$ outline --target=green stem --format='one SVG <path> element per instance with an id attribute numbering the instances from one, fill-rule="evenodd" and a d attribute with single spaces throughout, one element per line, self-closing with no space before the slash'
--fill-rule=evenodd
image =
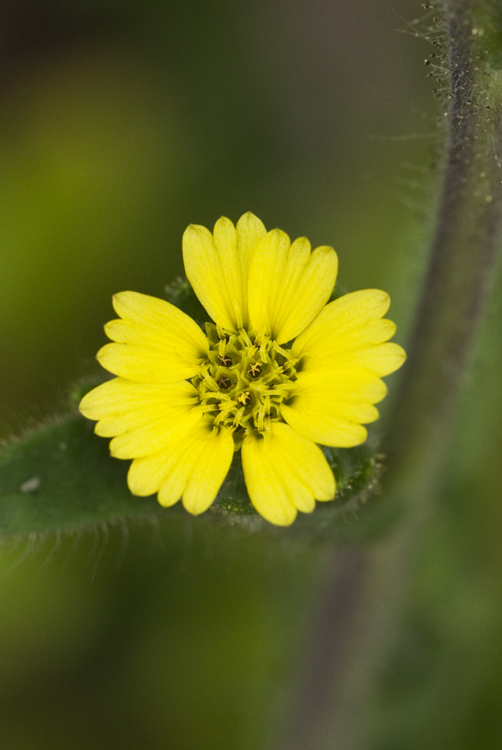
<path id="1" fill-rule="evenodd" d="M 449 40 L 450 93 L 448 142 L 442 189 L 428 267 L 409 350 L 409 357 L 389 434 L 390 465 L 394 476 L 407 478 L 411 471 L 435 470 L 469 357 L 491 284 L 499 243 L 502 209 L 502 110 L 498 88 L 500 73 L 490 69 L 480 44 L 479 27 L 475 18 L 486 14 L 490 4 L 471 0 L 449 0 L 444 4 Z"/>
<path id="2" fill-rule="evenodd" d="M 279 750 L 359 750 L 366 747 L 366 719 L 375 671 L 386 652 L 405 592 L 407 577 L 423 527 L 431 509 L 452 416 L 493 277 L 501 231 L 502 195 L 502 73 L 491 65 L 490 53 L 500 49 L 501 19 L 496 0 L 445 0 L 443 6 L 448 42 L 447 54 L 450 83 L 447 141 L 443 180 L 429 260 L 400 394 L 389 427 L 389 466 L 384 503 L 398 496 L 404 498 L 408 513 L 392 537 L 366 549 L 345 550 L 331 555 L 329 565 L 334 570 L 327 584 L 314 628 L 306 645 L 299 690 Z"/>

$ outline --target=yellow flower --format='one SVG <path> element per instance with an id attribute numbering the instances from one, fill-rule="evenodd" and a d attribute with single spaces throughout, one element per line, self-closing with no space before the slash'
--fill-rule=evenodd
<path id="1" fill-rule="evenodd" d="M 162 506 L 171 506 L 181 498 L 186 509 L 195 515 L 203 512 L 212 504 L 230 467 L 234 452 L 242 447 L 242 463 L 249 496 L 257 511 L 272 524 L 287 526 L 294 521 L 298 510 L 311 513 L 317 501 L 328 501 L 335 497 L 335 478 L 319 445 L 349 448 L 364 442 L 368 434 L 363 425 L 379 418 L 374 404 L 385 397 L 386 387 L 380 378 L 399 368 L 406 358 L 402 347 L 386 342 L 395 334 L 395 324 L 382 318 L 390 304 L 389 296 L 380 290 L 365 290 L 346 295 L 328 304 L 337 274 L 337 255 L 331 247 L 321 246 L 313 251 L 306 237 L 293 241 L 279 228 L 267 232 L 261 220 L 247 212 L 235 225 L 225 217 L 217 221 L 212 234 L 202 226 L 190 225 L 183 235 L 183 251 L 186 275 L 213 322 L 206 324 L 206 336 L 193 320 L 169 302 L 133 292 L 118 293 L 112 301 L 119 317 L 104 327 L 111 341 L 97 355 L 102 366 L 118 377 L 95 388 L 81 401 L 80 410 L 87 417 L 97 421 L 96 434 L 113 438 L 109 446 L 113 457 L 133 460 L 128 473 L 128 485 L 133 494 L 144 496 L 156 493 Z"/>

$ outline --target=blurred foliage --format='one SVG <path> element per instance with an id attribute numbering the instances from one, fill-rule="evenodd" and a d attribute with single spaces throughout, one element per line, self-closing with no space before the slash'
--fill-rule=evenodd
<path id="1" fill-rule="evenodd" d="M 98 377 L 93 355 L 104 341 L 101 325 L 112 316 L 110 296 L 126 288 L 158 296 L 181 272 L 181 234 L 191 221 L 211 226 L 221 213 L 235 220 L 247 209 L 294 236 L 307 235 L 313 244 L 334 244 L 340 256 L 341 282 L 347 291 L 376 286 L 391 291 L 400 341 L 409 322 L 423 264 L 424 230 L 429 219 L 437 143 L 431 135 L 443 113 L 434 103 L 422 64 L 429 48 L 405 31 L 422 10 L 413 0 L 362 0 L 355 2 L 171 2 L 6 0 L 0 9 L 0 190 L 1 378 L 0 431 L 3 435 L 35 427 L 51 412 L 65 409 L 67 384 L 82 376 Z M 56 535 L 5 545 L 0 558 L 0 716 L 3 744 L 11 750 L 69 750 L 109 748 L 255 750 L 262 747 L 291 687 L 301 640 L 321 585 L 326 553 L 314 541 L 258 535 L 172 514 L 169 519 L 94 527 L 94 532 L 63 538 Z M 502 743 L 499 707 L 502 696 L 502 581 L 500 492 L 497 467 L 502 435 L 500 331 L 502 310 L 494 303 L 459 415 L 439 508 L 424 541 L 410 587 L 409 604 L 392 656 L 382 673 L 379 705 L 375 711 L 373 750 L 498 749 Z M 115 460 L 113 472 L 123 473 L 127 465 Z M 95 439 L 105 456 L 107 441 Z"/>
<path id="2" fill-rule="evenodd" d="M 468 379 L 460 410 L 454 425 L 454 436 L 435 513 L 422 544 L 408 595 L 408 605 L 392 658 L 382 673 L 379 713 L 375 718 L 375 750 L 393 750 L 426 748 L 446 750 L 475 750 L 480 747 L 497 749 L 502 743 L 502 725 L 499 708 L 502 698 L 501 641 L 502 607 L 502 560 L 500 542 L 502 531 L 502 511 L 498 470 L 500 447 L 502 443 L 502 410 L 500 396 L 500 373 L 502 369 L 502 353 L 498 344 L 502 319 L 502 285 L 499 280 Z"/>
<path id="3" fill-rule="evenodd" d="M 19 566 L 2 576 L 2 616 L 0 631 L 2 741 L 12 750 L 104 747 L 156 749 L 171 746 L 185 750 L 198 746 L 218 750 L 223 746 L 257 748 L 282 700 L 281 691 L 270 692 L 270 684 L 286 684 L 291 677 L 290 656 L 299 646 L 299 634 L 315 592 L 315 581 L 322 559 L 319 552 L 251 536 L 243 545 L 242 532 L 225 529 L 224 536 L 204 523 L 194 527 L 179 516 L 169 522 L 169 546 L 162 546 L 163 524 L 132 527 L 129 537 L 123 526 L 95 532 L 91 539 L 48 540 L 45 544 L 3 551 L 3 565 Z"/>

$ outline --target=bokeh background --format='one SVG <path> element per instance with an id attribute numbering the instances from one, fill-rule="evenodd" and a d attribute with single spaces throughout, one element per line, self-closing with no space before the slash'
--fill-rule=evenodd
<path id="1" fill-rule="evenodd" d="M 427 30 L 427 16 L 417 0 L 145 0 L 141 4 L 130 0 L 4 0 L 0 8 L 0 437 L 17 434 L 65 408 L 68 389 L 78 378 L 98 373 L 93 354 L 106 341 L 101 326 L 112 317 L 111 294 L 128 289 L 163 297 L 164 286 L 182 273 L 181 234 L 189 222 L 211 226 L 222 213 L 234 220 L 250 209 L 267 224 L 338 249 L 342 290 L 379 287 L 391 292 L 399 342 L 405 343 L 423 265 L 433 206 L 443 110 L 423 61 L 434 50 L 414 32 Z M 73 539 L 23 540 L 0 549 L 0 719 L 2 745 L 10 750 L 145 749 L 259 750 L 271 747 L 292 688 L 307 626 L 315 610 L 326 572 L 327 550 L 311 542 L 291 545 L 229 529 L 193 533 L 179 519 L 157 527 L 100 529 Z M 372 750 L 471 750 L 502 747 L 502 575 L 499 455 L 502 432 L 500 326 L 502 319 L 499 282 L 468 379 L 434 519 L 421 546 L 398 639 L 379 678 L 379 698 L 372 714 Z"/>

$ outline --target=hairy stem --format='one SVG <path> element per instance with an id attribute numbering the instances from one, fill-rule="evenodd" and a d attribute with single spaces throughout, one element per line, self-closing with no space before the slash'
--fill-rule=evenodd
<path id="1" fill-rule="evenodd" d="M 448 140 L 443 182 L 429 262 L 409 351 L 409 357 L 389 434 L 390 467 L 394 475 L 408 478 L 410 471 L 434 470 L 465 372 L 465 368 L 489 291 L 499 244 L 502 209 L 502 108 L 496 92 L 498 72 L 489 70 L 478 40 L 476 18 L 484 4 L 473 0 L 449 0 L 444 4 L 449 41 L 450 94 Z"/>
<path id="2" fill-rule="evenodd" d="M 491 65 L 491 53 L 499 44 L 501 18 L 496 0 L 444 0 L 443 10 L 448 42 L 447 53 L 450 85 L 447 140 L 443 179 L 429 261 L 396 410 L 389 426 L 389 473 L 385 487 L 388 497 L 401 496 L 407 504 L 407 515 L 391 538 L 370 547 L 332 553 L 329 562 L 332 569 L 310 638 L 306 643 L 299 690 L 280 749 L 288 750 L 359 750 L 366 747 L 366 721 L 374 672 L 384 656 L 406 586 L 406 580 L 420 534 L 431 507 L 448 430 L 479 323 L 491 285 L 500 237 L 502 209 L 502 74 Z"/>

